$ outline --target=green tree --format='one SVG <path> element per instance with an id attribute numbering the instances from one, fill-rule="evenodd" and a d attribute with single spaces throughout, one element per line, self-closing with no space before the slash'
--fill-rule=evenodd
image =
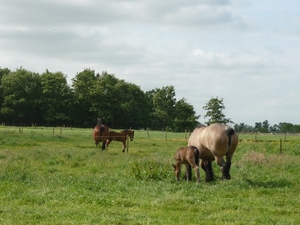
<path id="1" fill-rule="evenodd" d="M 19 123 L 28 124 L 37 123 L 41 120 L 40 113 L 40 100 L 41 92 L 40 79 L 39 74 L 31 72 L 26 70 L 21 67 L 15 71 L 10 73 L 5 73 L 2 78 L 1 82 L 3 94 L 3 101 L 1 109 L 1 113 L 6 120 L 10 120 L 14 124 L 15 122 Z"/>
<path id="2" fill-rule="evenodd" d="M 285 133 L 288 132 L 293 132 L 293 127 L 295 126 L 291 123 L 283 122 L 284 123 L 279 123 L 279 125 L 281 132 Z"/>
<path id="3" fill-rule="evenodd" d="M 104 116 L 102 115 L 98 115 L 98 112 L 95 112 L 93 104 L 97 104 L 95 102 L 101 101 L 102 98 L 96 96 L 97 89 L 95 88 L 98 79 L 100 75 L 98 74 L 96 75 L 94 70 L 84 69 L 83 71 L 78 73 L 72 80 L 72 86 L 75 100 L 74 103 L 74 112 L 73 116 L 75 124 L 82 126 L 90 126 L 95 125 L 97 116 Z"/>
<path id="4" fill-rule="evenodd" d="M 195 127 L 199 122 L 197 121 L 200 117 L 201 116 L 197 116 L 193 106 L 190 104 L 186 102 L 188 101 L 184 98 L 181 99 L 175 103 L 175 115 L 174 124 L 175 130 L 183 132 L 185 129 L 194 129 Z"/>
<path id="5" fill-rule="evenodd" d="M 41 96 L 43 116 L 45 120 L 48 124 L 52 124 L 57 123 L 61 124 L 70 122 L 71 118 L 72 107 L 73 97 L 71 89 L 68 85 L 66 77 L 62 72 L 57 72 L 53 73 L 48 71 L 44 72 L 41 76 L 42 98 Z"/>
<path id="6" fill-rule="evenodd" d="M 81 114 L 87 116 L 80 118 L 86 121 L 90 120 L 94 122 L 96 117 L 105 117 L 104 122 L 111 127 L 125 128 L 134 127 L 140 127 L 145 125 L 149 114 L 146 96 L 144 92 L 137 85 L 125 82 L 125 81 L 117 78 L 112 74 L 105 72 L 95 75 L 95 72 L 87 69 L 77 75 L 73 80 L 73 88 L 76 99 L 77 105 Z"/>
<path id="7" fill-rule="evenodd" d="M 233 123 L 233 122 L 230 118 L 226 118 L 224 114 L 223 115 L 223 111 L 225 108 L 223 101 L 223 97 L 222 99 L 218 99 L 218 97 L 214 98 L 212 97 L 206 104 L 203 108 L 203 109 L 208 111 L 206 113 L 204 117 L 204 118 L 208 118 L 208 121 L 204 122 L 208 125 L 215 123 L 220 123 L 224 124 Z"/>
<path id="8" fill-rule="evenodd" d="M 155 89 L 155 93 L 153 95 L 153 105 L 154 109 L 153 110 L 153 114 L 156 119 L 165 131 L 166 127 L 171 125 L 174 120 L 174 115 L 176 99 L 175 96 L 175 90 L 173 86 L 168 86 L 160 89 L 158 88 Z"/>
<path id="9" fill-rule="evenodd" d="M 7 68 L 2 69 L 0 66 L 0 103 L 1 109 L 2 107 L 4 100 L 4 96 L 2 84 L 2 78 L 4 75 L 8 75 L 10 72 L 11 71 Z M 0 121 L 3 121 L 4 118 L 1 112 L 1 110 L 0 111 Z"/>

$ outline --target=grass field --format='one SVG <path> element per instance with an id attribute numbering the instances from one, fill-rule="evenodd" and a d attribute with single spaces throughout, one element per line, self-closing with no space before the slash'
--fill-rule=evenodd
<path id="1" fill-rule="evenodd" d="M 184 181 L 176 182 L 171 164 L 174 160 L 173 155 L 179 147 L 188 144 L 184 133 L 166 133 L 155 131 L 135 131 L 135 139 L 130 144 L 128 153 L 121 153 L 122 147 L 120 142 L 112 142 L 107 152 L 95 148 L 90 129 L 28 128 L 0 127 L 0 224 L 192 224 L 300 224 L 299 196 L 300 186 L 300 136 L 262 135 L 239 135 L 240 142 L 234 155 L 231 171 L 232 180 L 226 181 L 220 180 L 221 172 L 214 162 L 216 181 L 209 183 L 204 182 L 204 174 L 201 170 L 201 182 L 197 185 L 195 181 L 188 183 Z M 282 154 L 279 154 L 280 139 L 284 140 L 282 144 Z"/>

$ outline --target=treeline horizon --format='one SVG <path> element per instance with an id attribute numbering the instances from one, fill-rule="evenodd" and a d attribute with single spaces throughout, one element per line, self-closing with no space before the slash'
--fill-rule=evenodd
<path id="1" fill-rule="evenodd" d="M 182 132 L 186 130 L 193 130 L 199 123 L 200 115 L 197 115 L 193 105 L 187 102 L 187 99 L 182 98 L 177 101 L 174 86 L 168 86 L 154 89 L 145 92 L 137 85 L 118 78 L 114 75 L 106 72 L 97 73 L 89 68 L 77 73 L 75 77 L 71 79 L 72 83 L 68 85 L 66 76 L 61 72 L 51 72 L 47 70 L 41 74 L 27 70 L 21 67 L 13 71 L 7 68 L 0 68 L 0 123 L 11 126 L 59 126 L 80 127 L 84 128 L 93 127 L 97 121 L 97 117 L 103 118 L 103 122 L 111 128 L 120 129 L 126 128 L 139 129 L 148 128 L 154 130 L 168 130 L 178 132 Z M 271 126 L 267 120 L 262 122 L 258 122 L 253 126 L 242 123 L 233 126 L 239 132 L 300 132 L 300 125 L 296 125 L 288 123 L 281 123 Z"/>
<path id="2" fill-rule="evenodd" d="M 184 98 L 177 100 L 175 97 L 175 88 L 172 86 L 163 87 L 144 92 L 136 85 L 117 78 L 112 74 L 106 72 L 98 73 L 90 69 L 85 69 L 77 74 L 72 80 L 71 86 L 67 82 L 67 77 L 61 72 L 51 72 L 47 70 L 41 74 L 29 71 L 21 67 L 13 71 L 0 67 L 0 123 L 5 125 L 38 126 L 61 126 L 84 127 L 91 127 L 95 126 L 98 117 L 103 118 L 103 122 L 112 128 L 130 128 L 134 129 L 147 128 L 159 130 L 166 129 L 177 131 L 181 131 L 194 128 L 198 123 L 199 116 L 197 116 L 193 106 Z"/>

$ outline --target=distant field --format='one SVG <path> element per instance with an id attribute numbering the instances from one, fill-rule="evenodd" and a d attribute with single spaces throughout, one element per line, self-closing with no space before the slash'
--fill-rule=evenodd
<path id="1" fill-rule="evenodd" d="M 135 139 L 130 144 L 128 153 L 121 153 L 122 147 L 120 142 L 112 142 L 108 150 L 104 151 L 94 146 L 91 129 L 30 127 L 0 127 L 0 224 L 202 224 L 300 224 L 299 206 L 300 202 L 298 195 L 300 188 L 300 135 L 281 135 L 239 134 L 240 143 L 233 157 L 231 173 L 232 181 L 221 181 L 219 168 L 214 164 L 216 179 L 213 183 L 205 183 L 203 170 L 201 173 L 201 181 L 198 185 L 195 181 L 188 183 L 183 180 L 177 183 L 175 180 L 171 163 L 174 162 L 173 155 L 179 147 L 187 144 L 188 133 L 166 133 L 159 131 L 135 131 Z M 280 154 L 280 140 L 282 140 L 282 153 Z"/>

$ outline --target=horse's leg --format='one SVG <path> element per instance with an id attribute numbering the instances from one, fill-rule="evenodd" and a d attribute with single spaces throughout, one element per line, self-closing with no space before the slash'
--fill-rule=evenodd
<path id="1" fill-rule="evenodd" d="M 108 138 L 107 140 L 106 138 L 105 145 L 106 150 L 107 149 L 109 145 L 112 141 L 112 139 Z M 104 142 L 103 141 L 103 143 L 104 143 Z"/>
<path id="2" fill-rule="evenodd" d="M 226 155 L 226 162 L 225 162 L 223 157 L 221 156 L 215 156 L 215 159 L 217 163 L 220 167 L 222 172 L 222 176 L 223 180 L 224 178 L 226 179 L 230 179 L 230 174 L 229 174 L 231 163 L 231 156 Z"/>
<path id="3" fill-rule="evenodd" d="M 126 146 L 126 141 L 122 141 L 123 145 L 123 149 L 122 152 L 125 152 Z"/>
<path id="4" fill-rule="evenodd" d="M 205 169 L 206 167 L 205 173 L 206 171 L 206 182 L 214 181 L 213 180 L 214 178 L 214 174 L 212 165 L 212 161 L 206 161 L 206 165 Z"/>
<path id="5" fill-rule="evenodd" d="M 102 150 L 105 150 L 106 146 L 106 141 L 102 141 Z"/>
<path id="6" fill-rule="evenodd" d="M 232 155 L 229 155 L 227 152 L 226 158 L 226 162 L 222 169 L 223 169 L 223 180 L 224 178 L 227 179 L 231 179 L 230 170 L 231 165 L 231 161 Z"/>

